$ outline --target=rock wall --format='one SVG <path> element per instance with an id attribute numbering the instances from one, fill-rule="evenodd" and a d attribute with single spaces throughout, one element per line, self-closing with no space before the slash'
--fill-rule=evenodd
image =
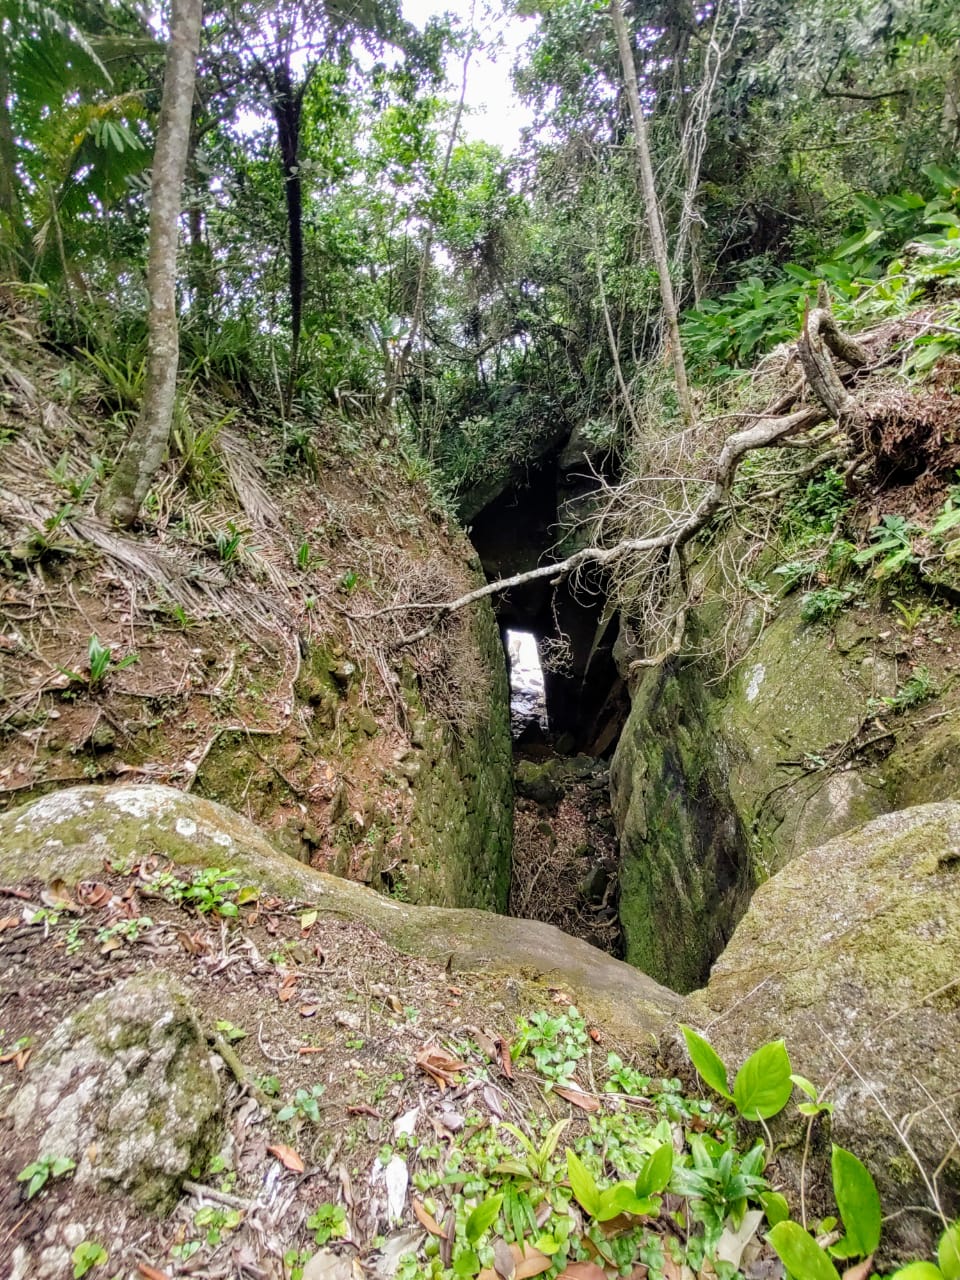
<path id="1" fill-rule="evenodd" d="M 830 627 L 803 622 L 797 600 L 790 598 L 759 633 L 740 638 L 747 655 L 724 679 L 709 660 L 673 660 L 659 670 L 644 672 L 632 690 L 632 709 L 614 759 L 610 781 L 621 844 L 621 909 L 628 959 L 670 986 L 687 991 L 702 981 L 746 906 L 753 888 L 800 854 L 879 815 L 912 805 L 960 796 L 960 702 L 949 677 L 951 623 L 923 640 L 905 633 L 879 606 L 846 611 Z M 941 661 L 938 698 L 901 712 L 886 706 L 917 663 Z M 711 611 L 708 605 L 695 622 L 709 651 Z"/>

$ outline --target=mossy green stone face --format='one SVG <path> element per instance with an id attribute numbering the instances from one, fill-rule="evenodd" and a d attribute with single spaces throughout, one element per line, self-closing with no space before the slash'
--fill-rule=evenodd
<path id="1" fill-rule="evenodd" d="M 696 667 L 678 667 L 648 674 L 634 695 L 632 710 L 613 761 L 611 783 L 614 813 L 621 838 L 620 910 L 628 961 L 676 990 L 687 991 L 700 984 L 746 906 L 752 881 L 747 837 L 729 795 L 729 762 L 725 744 L 711 722 L 711 707 Z"/>
<path id="2" fill-rule="evenodd" d="M 905 1257 L 925 1257 L 936 1223 L 921 1214 L 895 1215 L 901 1206 L 927 1203 L 927 1192 L 892 1125 L 909 1117 L 909 1140 L 928 1173 L 940 1166 L 960 1125 L 960 1098 L 957 1094 L 957 1046 L 960 1042 L 960 810 L 957 803 L 939 803 L 885 815 L 793 860 L 759 889 L 714 969 L 708 985 L 687 1000 L 683 1014 L 694 1026 L 711 1027 L 710 1038 L 724 1060 L 736 1067 L 763 1042 L 784 1036 L 794 1069 L 828 1091 L 828 1100 L 836 1103 L 830 1137 L 859 1156 L 876 1178 L 888 1220 L 884 1237 L 899 1244 Z M 786 1147 L 780 1167 L 796 1183 L 805 1130 L 792 1111 L 777 1123 L 776 1139 Z M 960 1176 L 953 1160 L 941 1174 L 941 1187 L 955 1214 Z M 816 1167 L 808 1185 L 813 1185 L 824 1171 Z"/>

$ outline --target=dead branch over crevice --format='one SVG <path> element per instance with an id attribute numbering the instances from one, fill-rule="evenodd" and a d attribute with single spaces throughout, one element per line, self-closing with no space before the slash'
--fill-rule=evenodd
<path id="1" fill-rule="evenodd" d="M 617 590 L 626 583 L 647 617 L 646 634 L 630 669 L 660 665 L 682 651 L 689 612 L 703 586 L 687 573 L 691 545 L 723 511 L 738 526 L 738 503 L 731 500 L 734 481 L 743 458 L 758 450 L 811 451 L 818 465 L 826 458 L 853 458 L 856 467 L 871 466 L 881 475 L 904 465 L 906 449 L 919 456 L 942 440 L 944 407 L 933 389 L 921 395 L 878 375 L 898 334 L 878 329 L 865 343 L 843 332 L 835 320 L 826 289 L 820 286 L 816 307 L 808 311 L 792 357 L 783 363 L 782 377 L 798 359 L 804 377 L 772 396 L 768 408 L 753 415 L 728 415 L 747 423 L 720 443 L 715 433 L 722 419 L 704 419 L 665 441 L 645 442 L 644 464 L 617 487 L 601 483 L 601 512 L 587 532 L 591 543 L 566 558 L 485 584 L 450 600 L 431 600 L 420 591 L 417 599 L 380 612 L 397 618 L 415 610 L 428 616 L 421 626 L 392 640 L 397 650 L 423 641 L 449 616 L 483 599 L 544 579 L 557 582 L 594 567 L 606 571 Z M 762 496 L 772 499 L 812 471 L 798 459 L 798 465 L 785 464 L 782 484 Z M 717 461 L 705 467 L 702 459 L 712 451 Z M 767 533 L 774 534 L 774 516 L 767 516 Z"/>

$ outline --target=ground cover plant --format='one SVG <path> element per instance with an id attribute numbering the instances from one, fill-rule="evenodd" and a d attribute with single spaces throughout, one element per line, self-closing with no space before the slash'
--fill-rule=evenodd
<path id="1" fill-rule="evenodd" d="M 146 857 L 77 886 L 28 884 L 3 887 L 0 945 L 6 984 L 50 991 L 46 1004 L 23 998 L 0 1033 L 0 1086 L 7 1095 L 83 983 L 94 990 L 159 961 L 194 990 L 211 1045 L 229 1071 L 231 1136 L 206 1167 L 196 1169 L 171 1217 L 153 1221 L 123 1199 L 70 1202 L 73 1161 L 59 1152 L 38 1152 L 26 1163 L 8 1149 L 2 1160 L 17 1190 L 0 1203 L 0 1229 L 38 1230 L 64 1202 L 84 1223 L 85 1241 L 76 1247 L 77 1274 L 117 1275 L 135 1265 L 141 1275 L 220 1274 L 239 1256 L 284 1280 L 320 1275 L 347 1280 L 356 1257 L 370 1275 L 411 1280 L 513 1280 L 521 1275 L 591 1280 L 772 1277 L 783 1264 L 795 1279 L 868 1276 L 882 1237 L 882 1211 L 869 1172 L 854 1154 L 834 1146 L 831 1165 L 834 1218 L 809 1219 L 792 1193 L 785 1194 L 769 1123 L 794 1107 L 811 1130 L 828 1122 L 833 1103 L 816 1085 L 794 1074 L 782 1040 L 759 1047 L 733 1074 L 698 1032 L 685 1028 L 686 1047 L 700 1080 L 660 1074 L 584 1017 L 561 987 L 539 992 L 541 1003 L 510 1013 L 502 979 L 447 974 L 440 965 L 397 958 L 371 931 L 249 889 L 223 867 L 192 874 Z M 945 1222 L 938 1274 L 956 1280 L 957 1228 Z M 930 1280 L 917 1263 L 897 1273 L 907 1280 Z"/>

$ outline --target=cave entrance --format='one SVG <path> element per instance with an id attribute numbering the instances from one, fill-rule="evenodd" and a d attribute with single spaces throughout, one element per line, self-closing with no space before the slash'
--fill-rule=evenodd
<path id="1" fill-rule="evenodd" d="M 543 740 L 549 732 L 545 682 L 537 638 L 531 631 L 507 628 L 505 634 L 505 642 L 508 664 L 511 700 L 511 727 L 514 741 Z"/>
<path id="2" fill-rule="evenodd" d="M 547 922 L 616 956 L 624 954 L 619 911 L 619 844 L 609 800 L 609 762 L 628 712 L 628 694 L 614 657 L 619 617 L 607 604 L 606 581 L 600 573 L 583 573 L 575 583 L 537 578 L 494 599 L 510 675 L 516 799 L 509 915 Z M 507 490 L 474 516 L 470 536 L 489 580 L 520 574 L 569 551 L 563 536 L 571 515 L 572 490 L 558 456 L 528 471 L 525 485 Z"/>

